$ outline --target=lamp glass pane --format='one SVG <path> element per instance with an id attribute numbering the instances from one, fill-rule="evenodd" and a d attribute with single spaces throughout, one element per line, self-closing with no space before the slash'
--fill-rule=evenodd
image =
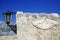
<path id="1" fill-rule="evenodd" d="M 6 20 L 7 18 L 6 22 L 10 22 L 10 15 L 6 15 Z"/>
<path id="2" fill-rule="evenodd" d="M 10 15 L 10 22 L 12 18 L 12 15 Z"/>
<path id="3" fill-rule="evenodd" d="M 2 15 L 4 16 L 4 20 L 6 21 L 6 14 Z"/>

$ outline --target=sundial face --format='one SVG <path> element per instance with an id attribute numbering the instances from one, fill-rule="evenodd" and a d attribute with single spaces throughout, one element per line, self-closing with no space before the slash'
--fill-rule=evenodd
<path id="1" fill-rule="evenodd" d="M 54 27 L 54 25 L 57 25 L 59 23 L 56 21 L 52 20 L 45 17 L 43 17 L 43 18 L 38 20 L 32 21 L 32 23 L 36 28 L 43 29 L 48 29 Z"/>

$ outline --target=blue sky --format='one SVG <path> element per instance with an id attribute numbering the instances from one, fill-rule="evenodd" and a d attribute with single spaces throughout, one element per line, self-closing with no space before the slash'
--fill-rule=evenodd
<path id="1" fill-rule="evenodd" d="M 12 11 L 13 12 L 21 11 L 26 12 L 35 12 L 42 13 L 40 12 L 49 13 L 60 13 L 60 0 L 0 0 L 0 21 L 4 21 L 2 14 L 4 12 L 8 10 Z M 16 20 L 15 16 L 15 14 L 12 20 L 14 23 L 16 21 L 15 18 Z"/>

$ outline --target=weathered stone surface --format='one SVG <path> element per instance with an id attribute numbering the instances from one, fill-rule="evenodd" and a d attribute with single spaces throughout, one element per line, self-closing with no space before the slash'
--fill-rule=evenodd
<path id="1" fill-rule="evenodd" d="M 20 13 L 20 12 L 17 12 L 17 27 L 18 29 L 17 29 L 18 31 L 17 31 L 18 34 L 17 35 L 18 35 L 20 40 L 60 40 L 60 31 L 59 30 L 60 30 L 60 24 L 59 23 L 60 21 L 59 20 L 60 18 L 59 15 L 56 15 L 56 14 L 55 15 L 52 15 L 52 14 L 24 14 L 22 12 Z M 32 23 L 33 21 L 35 21 L 35 20 L 39 20 L 40 18 L 46 17 L 48 19 L 51 21 L 51 20 L 54 20 L 52 21 L 54 23 L 54 26 L 49 29 L 45 30 L 44 29 L 40 29 L 36 27 Z M 53 25 L 52 23 L 50 26 Z M 28 18 L 27 15 L 29 15 Z M 20 14 L 22 14 L 20 15 Z M 56 24 L 56 23 L 58 23 Z M 22 16 L 21 15 L 22 15 Z M 54 22 L 55 22 L 55 23 Z"/>
<path id="2" fill-rule="evenodd" d="M 0 40 L 17 40 L 17 35 L 11 35 L 9 36 L 0 36 Z"/>
<path id="3" fill-rule="evenodd" d="M 39 14 L 38 13 L 36 14 L 30 14 L 32 13 L 27 14 L 29 13 L 23 14 L 23 12 L 17 12 L 16 18 L 17 30 L 17 35 L 5 36 L 0 36 L 0 40 L 60 40 L 60 16 L 55 14 L 55 16 L 51 14 L 43 14 L 45 13 L 41 14 L 43 13 Z M 33 21 L 38 20 L 41 18 L 42 18 L 45 17 L 48 19 L 54 20 L 55 21 L 59 23 L 59 24 L 53 26 L 52 28 L 48 29 L 40 29 L 36 27 L 32 24 Z"/>

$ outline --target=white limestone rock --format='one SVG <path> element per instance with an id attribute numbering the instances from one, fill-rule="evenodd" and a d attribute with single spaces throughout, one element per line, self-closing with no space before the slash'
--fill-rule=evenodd
<path id="1" fill-rule="evenodd" d="M 27 13 L 27 14 L 25 14 L 24 12 L 21 13 L 21 12 L 17 12 L 17 15 L 16 15 L 16 24 L 17 24 L 17 36 L 18 36 L 18 40 L 60 40 L 60 31 L 59 30 L 60 30 L 60 21 L 59 21 L 60 19 L 59 19 L 60 16 L 58 15 L 59 17 L 56 16 L 56 17 L 50 14 L 44 13 L 43 14 L 38 14 L 38 13 L 37 14 L 33 14 L 31 13 L 31 14 L 29 14 Z M 39 25 L 36 27 L 34 25 Z M 47 30 L 44 30 L 44 29 L 47 29 Z M 39 23 L 41 23 L 39 24 Z M 37 28 L 37 27 L 39 27 Z M 51 28 L 49 29 L 49 28 Z M 27 14 L 28 14 L 28 15 Z M 26 15 L 27 15 L 27 16 Z M 33 25 L 34 24 L 34 25 Z M 40 29 L 39 29 L 40 28 Z"/>
<path id="2" fill-rule="evenodd" d="M 44 29 L 48 29 L 54 26 L 55 25 L 60 24 L 56 21 L 52 20 L 45 17 L 42 17 L 44 18 L 34 21 L 32 21 L 33 25 L 39 28 Z"/>

